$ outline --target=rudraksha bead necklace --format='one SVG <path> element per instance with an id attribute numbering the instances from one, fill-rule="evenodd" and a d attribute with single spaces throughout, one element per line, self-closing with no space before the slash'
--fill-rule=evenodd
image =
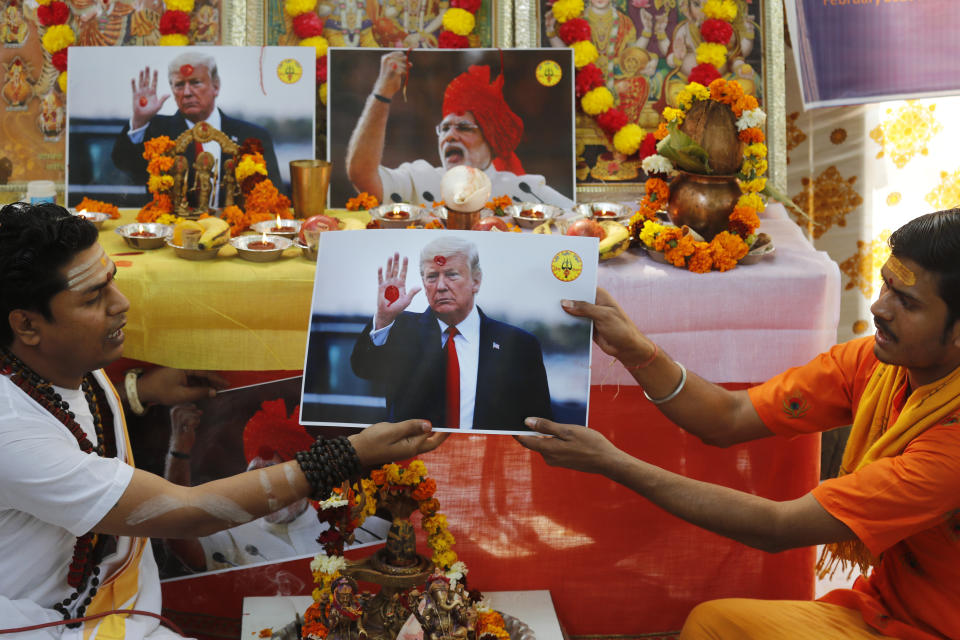
<path id="1" fill-rule="evenodd" d="M 73 434 L 83 452 L 104 456 L 104 435 L 101 415 L 89 373 L 83 378 L 81 388 L 86 399 L 92 416 L 98 445 L 93 445 L 77 422 L 74 413 L 69 410 L 69 406 L 55 390 L 50 382 L 44 379 L 26 365 L 7 349 L 0 349 L 0 374 L 6 376 L 32 399 L 56 418 Z M 99 552 L 103 547 L 103 538 L 91 531 L 77 538 L 66 581 L 75 591 L 62 601 L 52 606 L 66 619 L 72 618 L 68 607 L 86 593 L 89 585 L 89 592 L 80 603 L 74 615 L 79 618 L 83 616 L 99 586 Z M 66 626 L 77 628 L 81 623 L 74 623 Z"/>

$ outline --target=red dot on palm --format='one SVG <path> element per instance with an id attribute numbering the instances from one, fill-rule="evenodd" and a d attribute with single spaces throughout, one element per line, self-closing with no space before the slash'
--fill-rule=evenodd
<path id="1" fill-rule="evenodd" d="M 395 285 L 390 285 L 385 289 L 384 294 L 385 299 L 391 304 L 396 301 L 399 297 L 399 290 Z"/>
<path id="2" fill-rule="evenodd" d="M 139 100 L 139 104 L 141 107 L 145 107 L 146 106 L 148 102 L 147 98 L 143 97 L 142 96 Z"/>

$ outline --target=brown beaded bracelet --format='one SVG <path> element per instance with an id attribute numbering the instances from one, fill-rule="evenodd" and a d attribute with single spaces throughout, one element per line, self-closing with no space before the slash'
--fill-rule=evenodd
<path id="1" fill-rule="evenodd" d="M 311 499 L 324 500 L 328 498 L 334 488 L 346 480 L 359 478 L 361 469 L 359 458 L 349 439 L 343 436 L 331 439 L 317 438 L 308 450 L 297 452 L 296 459 L 311 488 Z"/>

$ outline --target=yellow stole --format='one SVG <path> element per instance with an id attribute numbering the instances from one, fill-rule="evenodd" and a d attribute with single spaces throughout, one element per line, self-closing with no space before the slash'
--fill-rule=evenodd
<path id="1" fill-rule="evenodd" d="M 86 611 L 86 615 L 93 615 L 116 609 L 132 609 L 136 605 L 140 579 L 139 570 L 142 557 L 148 538 L 131 538 L 127 554 L 120 567 L 109 576 L 105 577 Z M 97 378 L 108 397 L 108 402 L 112 396 L 111 409 L 114 415 L 114 425 L 109 426 L 114 429 L 118 417 L 122 426 L 122 440 L 117 437 L 117 456 L 127 464 L 134 465 L 132 451 L 120 399 L 114 387 L 103 373 L 99 371 Z M 125 638 L 125 627 L 126 615 L 111 615 L 84 623 L 83 640 L 112 640 Z"/>
<path id="2" fill-rule="evenodd" d="M 927 429 L 938 424 L 960 408 L 960 366 L 945 377 L 915 389 L 908 398 L 901 412 L 892 425 L 887 423 L 893 412 L 894 398 L 907 380 L 907 370 L 902 367 L 879 363 L 870 378 L 858 406 L 837 477 L 853 472 L 882 457 L 891 457 L 901 454 L 908 444 Z M 851 573 L 856 566 L 864 573 L 878 561 L 859 539 L 826 544 L 816 566 L 818 577 L 832 576 L 839 567 Z"/>

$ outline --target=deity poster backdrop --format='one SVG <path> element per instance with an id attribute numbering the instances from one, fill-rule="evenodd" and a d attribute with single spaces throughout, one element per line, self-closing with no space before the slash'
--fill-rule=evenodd
<path id="1" fill-rule="evenodd" d="M 707 18 L 703 9 L 706 0 L 585 0 L 582 18 L 590 25 L 590 39 L 600 55 L 594 63 L 605 75 L 605 85 L 614 95 L 617 107 L 648 132 L 656 129 L 666 106 L 677 107 L 676 96 L 688 82 L 688 75 L 696 64 L 697 47 L 702 42 L 701 27 Z M 578 185 L 604 187 L 637 183 L 640 190 L 645 179 L 639 160 L 625 158 L 616 152 L 611 141 L 591 116 L 578 109 L 576 119 Z M 733 34 L 729 43 L 727 62 L 720 70 L 725 78 L 737 81 L 763 104 L 763 61 L 762 30 L 763 2 L 780 0 L 733 0 L 738 13 L 732 22 Z M 557 34 L 557 24 L 551 10 L 552 0 L 537 0 L 540 18 L 540 41 L 543 46 L 568 47 Z"/>
<path id="2" fill-rule="evenodd" d="M 957 37 L 958 6 L 955 0 L 786 0 L 788 26 L 801 84 L 804 107 L 811 107 L 852 104 L 960 93 L 960 77 L 957 72 L 960 58 L 960 41 Z"/>
<path id="3" fill-rule="evenodd" d="M 178 107 L 168 80 L 168 66 L 173 59 L 185 52 L 211 55 L 216 61 L 221 86 L 214 102 L 225 124 L 231 118 L 240 131 L 248 130 L 250 124 L 265 128 L 272 142 L 280 172 L 279 190 L 289 196 L 289 161 L 314 157 L 315 87 L 315 54 L 309 47 L 191 47 L 126 47 L 121 54 L 108 47 L 75 47 L 70 52 L 71 69 L 68 78 L 68 105 L 67 150 L 69 161 L 67 173 L 68 205 L 73 206 L 85 196 L 127 207 L 140 207 L 152 198 L 146 189 L 148 175 L 133 176 L 110 157 L 117 139 L 130 123 L 133 107 L 132 83 L 146 67 L 157 72 L 157 97 L 169 96 L 156 116 L 170 118 L 178 115 Z M 299 68 L 299 74 L 280 71 Z"/>
<path id="4" fill-rule="evenodd" d="M 177 484 L 194 486 L 290 458 L 290 449 L 306 448 L 315 436 L 344 435 L 342 428 L 302 427 L 304 435 L 292 436 L 289 429 L 295 429 L 301 382 L 300 376 L 220 391 L 216 397 L 195 403 L 174 406 L 169 409 L 169 431 L 159 427 L 135 434 L 139 465 Z M 163 579 L 274 563 L 315 555 L 321 548 L 315 539 L 328 525 L 317 520 L 315 509 L 304 501 L 265 517 L 205 537 L 179 540 L 153 539 L 153 545 Z M 373 516 L 357 531 L 356 544 L 361 546 L 382 541 L 390 524 L 386 521 Z M 188 460 L 168 456 L 169 450 L 188 455 Z M 274 448 L 282 453 L 274 457 Z"/>
<path id="5" fill-rule="evenodd" d="M 561 299 L 594 300 L 597 281 L 597 240 L 593 238 L 510 233 L 405 229 L 401 230 L 349 231 L 321 234 L 304 373 L 301 423 L 360 427 L 388 419 L 429 418 L 426 411 L 438 416 L 437 398 L 444 394 L 443 383 L 434 384 L 439 368 L 446 370 L 440 354 L 440 328 L 431 306 L 444 312 L 440 297 L 463 299 L 453 285 L 447 285 L 452 293 L 432 295 L 430 283 L 421 278 L 420 253 L 426 244 L 452 236 L 475 244 L 482 276 L 473 302 L 481 317 L 476 355 L 463 355 L 465 371 L 476 366 L 475 423 L 471 433 L 530 433 L 519 416 L 509 424 L 482 424 L 483 416 L 513 414 L 540 402 L 540 373 L 545 369 L 549 407 L 545 409 L 558 422 L 586 425 L 590 384 L 591 322 L 562 311 Z M 367 340 L 378 302 L 378 272 L 395 253 L 407 260 L 406 291 L 421 288 L 391 328 L 382 352 L 369 351 Z M 426 264 L 449 268 L 442 256 Z M 461 431 L 447 428 L 434 419 L 437 430 Z M 417 415 L 403 414 L 412 405 Z"/>
<path id="6" fill-rule="evenodd" d="M 571 49 L 539 49 L 459 49 L 437 50 L 415 49 L 408 53 L 411 67 L 405 88 L 391 98 L 380 166 L 393 169 L 404 163 L 423 160 L 433 167 L 441 166 L 438 126 L 443 118 L 444 93 L 449 83 L 475 65 L 489 67 L 491 82 L 503 72 L 504 78 L 503 94 L 507 105 L 523 122 L 522 138 L 515 152 L 522 167 L 522 175 L 543 176 L 547 185 L 570 201 L 575 199 L 574 171 L 573 94 L 574 69 Z M 328 157 L 333 163 L 330 197 L 331 206 L 340 207 L 359 192 L 348 177 L 346 165 L 347 147 L 380 72 L 381 60 L 388 50 L 331 48 L 328 53 Z M 429 204 L 441 199 L 440 193 L 418 191 L 415 204 Z M 383 202 L 397 201 L 384 193 Z M 544 74 L 546 68 L 557 71 Z"/>

